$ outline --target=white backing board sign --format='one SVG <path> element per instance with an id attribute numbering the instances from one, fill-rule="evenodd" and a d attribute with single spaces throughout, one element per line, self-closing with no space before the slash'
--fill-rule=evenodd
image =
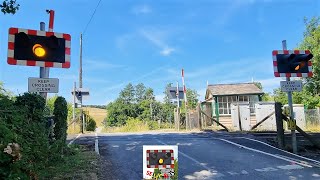
<path id="1" fill-rule="evenodd" d="M 39 92 L 54 93 L 58 93 L 59 91 L 59 79 L 57 78 L 28 78 L 28 92 Z"/>
<path id="2" fill-rule="evenodd" d="M 171 179 L 175 177 L 178 179 L 178 172 L 174 170 L 178 168 L 178 146 L 176 145 L 143 145 L 143 179 Z M 169 152 L 169 157 L 172 157 L 170 158 L 163 158 L 164 153 L 168 154 Z M 164 165 L 160 165 L 160 163 L 153 164 L 156 162 L 160 162 L 160 159 L 162 159 Z M 170 166 L 169 164 L 164 162 L 168 162 L 169 161 Z M 155 161 L 152 160 L 157 160 Z M 155 170 L 157 169 L 158 171 Z"/>
<path id="3" fill-rule="evenodd" d="M 302 81 L 280 81 L 280 83 L 281 91 L 285 92 L 296 91 L 302 91 Z"/>

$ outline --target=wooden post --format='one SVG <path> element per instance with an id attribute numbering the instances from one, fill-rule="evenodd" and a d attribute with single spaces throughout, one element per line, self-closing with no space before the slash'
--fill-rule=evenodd
<path id="1" fill-rule="evenodd" d="M 202 130 L 201 114 L 201 106 L 200 108 L 201 104 L 200 102 L 197 107 L 197 120 L 199 125 L 199 129 Z"/>
<path id="2" fill-rule="evenodd" d="M 223 127 L 225 130 L 229 132 L 229 129 L 225 126 L 219 122 L 215 119 L 211 117 L 201 110 L 201 113 L 210 119 L 215 122 L 219 125 Z"/>
<path id="3" fill-rule="evenodd" d="M 282 114 L 282 108 L 281 110 L 282 104 L 278 102 L 276 102 L 275 105 L 275 114 L 276 120 L 277 132 L 277 136 L 278 146 L 280 149 L 284 149 L 285 145 L 284 136 L 283 121 Z"/>
<path id="4" fill-rule="evenodd" d="M 320 143 L 315 139 L 311 136 L 309 135 L 305 132 L 298 126 L 296 124 L 296 130 L 303 136 L 308 140 L 316 147 L 319 149 L 320 149 Z M 288 117 L 286 117 L 286 116 L 282 114 L 282 119 L 286 121 L 286 122 L 288 121 Z"/>
<path id="5" fill-rule="evenodd" d="M 268 116 L 267 116 L 264 118 L 259 122 L 250 129 L 252 130 L 256 128 L 265 121 L 272 116 L 275 112 L 270 113 Z"/>

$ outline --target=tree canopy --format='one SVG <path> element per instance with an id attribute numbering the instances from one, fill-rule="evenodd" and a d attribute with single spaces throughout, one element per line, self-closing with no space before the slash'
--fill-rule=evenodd
<path id="1" fill-rule="evenodd" d="M 4 14 L 14 14 L 19 10 L 20 4 L 17 3 L 16 0 L 4 0 L 2 4 L 0 4 L 1 12 Z"/>
<path id="2" fill-rule="evenodd" d="M 319 24 L 320 22 L 320 18 L 318 17 L 314 17 L 309 20 L 307 19 L 304 20 L 306 28 L 305 32 L 304 33 L 304 37 L 299 47 L 299 49 L 301 49 L 310 50 L 310 51 L 313 55 L 314 56 L 312 60 L 313 68 L 313 77 L 304 79 L 306 80 L 306 86 L 308 93 L 309 91 L 312 95 L 316 95 L 319 96 L 320 92 L 320 28 Z"/>
<path id="3" fill-rule="evenodd" d="M 128 121 L 130 119 L 134 118 L 146 122 L 173 122 L 173 110 L 176 106 L 170 102 L 169 96 L 165 96 L 164 102 L 160 102 L 155 100 L 153 89 L 147 87 L 142 83 L 140 83 L 135 86 L 133 84 L 129 83 L 119 94 L 118 98 L 114 101 L 108 104 L 107 107 L 108 114 L 106 120 L 106 126 L 118 126 L 125 125 Z M 198 102 L 198 96 L 199 96 L 195 90 L 188 90 L 187 95 L 189 104 L 189 108 L 195 108 Z M 164 93 L 167 95 L 166 87 L 171 87 L 171 84 L 166 85 Z"/>

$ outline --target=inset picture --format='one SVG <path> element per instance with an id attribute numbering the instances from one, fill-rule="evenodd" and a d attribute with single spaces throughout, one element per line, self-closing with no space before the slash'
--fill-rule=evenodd
<path id="1" fill-rule="evenodd" d="M 144 145 L 143 148 L 143 179 L 154 179 L 158 180 L 162 179 L 171 180 L 177 180 L 178 178 L 178 146 L 174 145 Z"/>

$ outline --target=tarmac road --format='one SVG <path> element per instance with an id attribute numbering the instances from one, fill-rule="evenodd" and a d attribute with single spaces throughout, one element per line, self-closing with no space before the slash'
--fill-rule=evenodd
<path id="1" fill-rule="evenodd" d="M 142 153 L 143 145 L 178 145 L 179 151 L 178 157 L 179 165 L 179 179 L 255 179 L 273 179 L 289 180 L 302 179 L 320 179 L 320 162 L 314 161 L 290 154 L 268 146 L 258 141 L 254 141 L 246 135 L 232 135 L 209 133 L 158 133 L 153 132 L 151 133 L 128 133 L 100 134 L 82 135 L 75 140 L 74 143 L 89 145 L 93 150 L 98 150 L 101 158 L 106 162 L 100 166 L 101 170 L 100 179 L 109 179 L 138 180 L 143 178 L 143 169 L 142 165 L 143 155 Z"/>

